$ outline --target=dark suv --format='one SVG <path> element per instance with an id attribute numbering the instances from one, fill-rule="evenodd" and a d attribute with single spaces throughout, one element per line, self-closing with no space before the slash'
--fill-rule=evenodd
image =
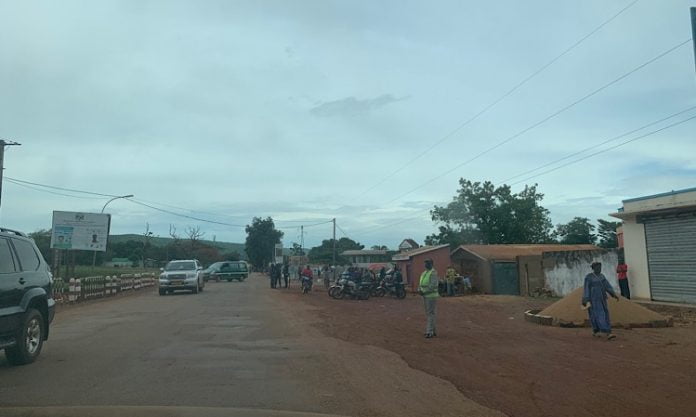
<path id="1" fill-rule="evenodd" d="M 54 317 L 55 303 L 52 297 L 52 278 L 48 265 L 32 240 L 22 233 L 0 227 L 0 349 L 4 349 L 6 357 L 11 364 L 20 365 L 31 363 L 37 358 L 41 351 L 43 343 L 49 336 L 49 325 Z"/>

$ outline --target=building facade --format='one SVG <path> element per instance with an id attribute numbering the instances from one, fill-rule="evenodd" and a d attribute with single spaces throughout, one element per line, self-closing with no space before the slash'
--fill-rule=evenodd
<path id="1" fill-rule="evenodd" d="M 625 261 L 629 268 L 628 273 L 629 284 L 633 298 L 696 304 L 696 187 L 661 194 L 624 200 L 623 207 L 610 215 L 622 220 L 623 242 Z"/>
<path id="2" fill-rule="evenodd" d="M 448 266 L 450 265 L 450 254 L 449 245 L 440 245 L 438 246 L 425 246 L 394 255 L 391 260 L 400 268 L 406 288 L 416 291 L 419 284 L 420 278 L 425 269 L 424 263 L 426 259 L 432 259 L 439 278 L 442 279 Z"/>

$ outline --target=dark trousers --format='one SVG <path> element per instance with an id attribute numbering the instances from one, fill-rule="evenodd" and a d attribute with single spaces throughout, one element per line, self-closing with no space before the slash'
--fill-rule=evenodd
<path id="1" fill-rule="evenodd" d="M 630 290 L 629 286 L 628 279 L 619 279 L 618 281 L 619 283 L 621 295 L 622 296 L 627 299 L 630 299 Z"/>
<path id="2" fill-rule="evenodd" d="M 285 274 L 284 277 L 285 288 L 289 288 L 288 287 L 289 274 Z"/>

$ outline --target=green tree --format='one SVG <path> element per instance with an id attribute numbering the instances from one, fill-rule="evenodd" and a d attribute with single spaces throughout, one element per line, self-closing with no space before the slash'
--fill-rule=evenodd
<path id="1" fill-rule="evenodd" d="M 582 217 L 576 217 L 566 224 L 558 224 L 556 228 L 556 233 L 559 238 L 559 242 L 565 244 L 595 244 L 597 236 L 594 233 L 595 227 L 588 218 Z"/>
<path id="2" fill-rule="evenodd" d="M 373 250 L 388 250 L 388 247 L 385 245 L 374 245 L 370 248 Z"/>
<path id="3" fill-rule="evenodd" d="M 293 241 L 292 246 L 290 249 L 292 256 L 304 256 L 305 254 L 305 252 L 301 246 L 301 245 Z"/>
<path id="4" fill-rule="evenodd" d="M 439 224 L 437 233 L 426 237 L 426 244 L 448 244 L 453 247 L 465 243 L 496 244 L 529 243 L 545 243 L 551 241 L 552 225 L 548 210 L 540 205 L 544 195 L 537 191 L 537 185 L 527 186 L 518 193 L 513 193 L 508 185 L 495 186 L 490 182 L 472 182 L 462 178 L 459 182 L 460 188 L 450 204 L 443 206 L 435 206 L 431 212 L 432 220 Z"/>
<path id="5" fill-rule="evenodd" d="M 246 226 L 247 237 L 245 250 L 252 265 L 257 268 L 261 268 L 272 260 L 275 244 L 280 243 L 280 240 L 284 234 L 282 231 L 277 230 L 271 217 L 264 218 L 254 217 L 251 225 Z"/>
<path id="6" fill-rule="evenodd" d="M 599 241 L 598 246 L 605 248 L 618 248 L 618 240 L 616 230 L 622 224 L 621 222 L 609 221 L 601 219 L 597 219 L 598 224 L 597 233 L 599 237 Z"/>
<path id="7" fill-rule="evenodd" d="M 313 263 L 330 264 L 333 262 L 333 247 L 334 239 L 326 239 L 328 240 L 323 240 L 321 245 L 316 247 L 311 248 L 308 255 L 310 260 Z M 359 250 L 364 248 L 364 245 L 345 237 L 343 237 L 336 241 L 337 264 L 343 265 L 349 263 L 348 259 L 339 255 L 344 251 L 349 250 Z"/>

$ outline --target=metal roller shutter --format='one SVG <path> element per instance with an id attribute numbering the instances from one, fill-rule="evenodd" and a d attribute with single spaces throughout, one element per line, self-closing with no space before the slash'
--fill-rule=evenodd
<path id="1" fill-rule="evenodd" d="M 651 292 L 653 300 L 661 301 L 691 303 L 696 303 L 696 212 L 675 215 L 647 217 L 642 219 L 645 225 L 645 230 Z"/>

